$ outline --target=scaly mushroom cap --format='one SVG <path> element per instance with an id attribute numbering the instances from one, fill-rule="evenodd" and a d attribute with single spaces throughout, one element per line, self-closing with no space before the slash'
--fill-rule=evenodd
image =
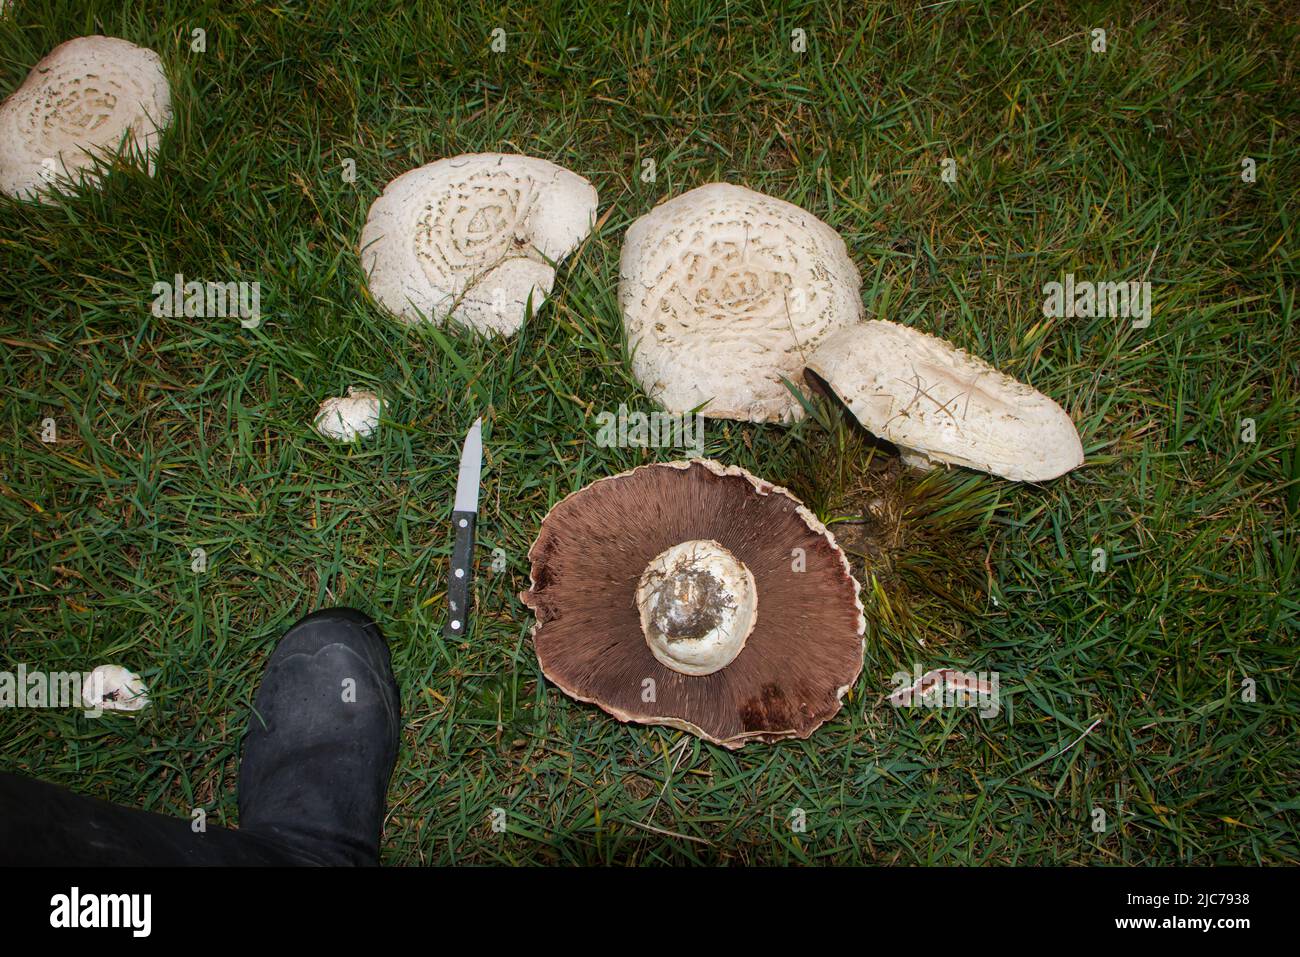
<path id="1" fill-rule="evenodd" d="M 67 189 L 77 178 L 78 172 L 92 166 L 96 156 L 110 155 L 123 146 L 126 152 L 146 156 L 149 175 L 154 173 L 153 155 L 157 150 L 160 133 L 171 120 L 171 101 L 168 83 L 157 54 L 118 38 L 91 36 L 70 40 L 57 47 L 35 66 L 21 86 L 0 105 L 0 191 L 20 199 L 40 198 L 52 190 Z"/>
<path id="2" fill-rule="evenodd" d="M 1070 418 L 1056 402 L 941 339 L 893 322 L 874 320 L 840 332 L 826 340 L 808 361 L 808 369 L 828 385 L 867 430 L 899 446 L 910 463 L 954 463 L 1020 481 L 1046 481 L 1083 464 L 1082 443 Z"/>
<path id="3" fill-rule="evenodd" d="M 647 393 L 660 401 L 669 412 L 684 413 L 704 404 L 703 415 L 760 422 L 794 420 L 803 412 L 780 378 L 797 382 L 807 357 L 827 335 L 861 318 L 860 276 L 837 232 L 813 215 L 794 205 L 742 187 L 717 183 L 700 187 L 661 204 L 629 226 L 621 254 L 619 296 L 634 372 Z"/>
<path id="4" fill-rule="evenodd" d="M 739 748 L 749 740 L 774 741 L 789 737 L 805 738 L 839 710 L 842 697 L 862 671 L 864 620 L 856 582 L 832 534 L 788 492 L 741 469 L 705 460 L 650 465 L 597 481 L 563 499 L 549 512 L 529 553 L 532 587 L 519 597 L 536 615 L 532 635 L 543 673 L 571 697 L 598 705 L 620 720 L 677 727 L 729 748 Z"/>
<path id="5" fill-rule="evenodd" d="M 521 326 L 530 293 L 535 311 L 551 290 L 555 274 L 552 264 L 564 259 L 591 232 L 597 207 L 597 192 L 587 180 L 549 161 L 524 156 L 484 153 L 444 159 L 404 173 L 391 182 L 371 207 L 360 241 L 361 258 L 372 294 L 387 310 L 405 321 L 440 320 L 449 316 L 481 332 L 511 335 Z"/>

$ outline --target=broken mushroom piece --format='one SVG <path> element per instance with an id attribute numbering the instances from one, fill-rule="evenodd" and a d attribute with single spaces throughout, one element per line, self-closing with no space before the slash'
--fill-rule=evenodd
<path id="1" fill-rule="evenodd" d="M 373 296 L 387 310 L 409 323 L 451 317 L 481 332 L 511 335 L 521 326 L 530 294 L 535 312 L 553 287 L 554 265 L 566 257 L 591 232 L 597 207 L 597 193 L 588 180 L 549 161 L 525 156 L 485 153 L 444 159 L 410 171 L 394 179 L 372 205 L 360 239 L 361 258 Z"/>
<path id="2" fill-rule="evenodd" d="M 116 665 L 100 665 L 85 677 L 82 688 L 82 699 L 84 707 L 93 710 L 139 711 L 150 704 L 145 685 L 140 677 L 127 669 Z"/>
<path id="3" fill-rule="evenodd" d="M 349 387 L 346 396 L 326 399 L 320 405 L 313 422 L 314 429 L 323 437 L 342 442 L 350 442 L 371 435 L 378 426 L 382 407 L 380 398 L 372 391 Z"/>
<path id="4" fill-rule="evenodd" d="M 620 720 L 677 727 L 728 748 L 792 737 L 805 738 L 835 713 L 862 669 L 864 620 L 857 584 L 831 533 L 787 491 L 740 469 L 704 459 L 650 465 L 597 481 L 563 499 L 549 512 L 529 553 L 532 585 L 520 598 L 534 613 L 533 639 L 543 673 L 572 698 L 596 704 Z"/>
<path id="5" fill-rule="evenodd" d="M 1068 414 L 1053 400 L 941 339 L 892 322 L 873 320 L 842 331 L 827 339 L 808 361 L 807 368 L 831 389 L 866 429 L 899 447 L 909 465 L 957 464 L 1019 481 L 1038 482 L 1057 477 L 1084 463 L 1080 437 Z"/>
<path id="6" fill-rule="evenodd" d="M 124 156 L 143 157 L 152 176 L 158 142 L 172 115 L 170 91 L 158 54 L 119 38 L 91 36 L 66 41 L 37 63 L 21 86 L 0 105 L 0 191 L 20 199 L 47 198 L 50 190 L 67 190 L 84 171 L 92 181 L 94 160 L 123 151 Z"/>
<path id="7" fill-rule="evenodd" d="M 809 355 L 827 335 L 861 319 L 860 276 L 841 238 L 831 227 L 800 207 L 742 187 L 715 182 L 664 202 L 629 226 L 621 255 L 619 297 L 634 373 L 645 390 L 671 413 L 685 413 L 701 406 L 704 416 L 760 422 L 789 421 L 802 416 L 802 408 L 781 379 L 797 382 Z"/>

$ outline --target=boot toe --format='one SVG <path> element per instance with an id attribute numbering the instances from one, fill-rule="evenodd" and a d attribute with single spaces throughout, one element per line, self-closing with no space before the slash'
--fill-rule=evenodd
<path id="1" fill-rule="evenodd" d="M 272 654 L 255 700 L 240 770 L 239 804 L 241 825 L 299 845 L 308 853 L 326 862 L 369 863 L 376 861 L 386 792 L 400 737 L 400 698 L 382 633 L 372 619 L 351 609 L 337 609 L 309 614 L 286 633 Z"/>

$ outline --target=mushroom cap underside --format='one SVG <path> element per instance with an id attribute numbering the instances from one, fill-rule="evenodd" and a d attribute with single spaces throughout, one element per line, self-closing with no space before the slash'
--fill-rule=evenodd
<path id="1" fill-rule="evenodd" d="M 705 460 L 645 466 L 595 482 L 558 503 L 547 516 L 529 553 L 533 587 L 519 597 L 535 612 L 534 643 L 544 674 L 571 697 L 598 705 L 621 721 L 676 726 L 731 749 L 750 741 L 805 737 L 839 710 L 842 696 L 858 677 L 862 668 L 864 620 L 856 582 L 832 535 L 787 492 L 740 469 Z M 742 652 L 726 667 L 707 675 L 687 676 L 665 666 L 652 654 L 643 633 L 635 596 L 645 566 L 666 549 L 692 539 L 712 539 L 735 555 L 753 575 L 760 611 Z"/>

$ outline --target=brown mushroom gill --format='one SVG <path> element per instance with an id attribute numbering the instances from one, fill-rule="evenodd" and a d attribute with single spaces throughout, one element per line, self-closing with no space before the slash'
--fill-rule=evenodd
<path id="1" fill-rule="evenodd" d="M 863 622 L 855 583 L 834 540 L 787 492 L 742 472 L 705 461 L 648 466 L 594 483 L 554 506 L 530 552 L 534 587 L 520 597 L 535 612 L 534 642 L 544 673 L 572 697 L 598 704 L 621 720 L 680 726 L 731 748 L 748 740 L 805 737 L 840 708 L 840 697 L 861 671 Z M 715 542 L 733 555 L 753 577 L 758 613 L 741 651 L 730 663 L 709 674 L 687 675 L 658 661 L 644 634 L 636 593 L 649 564 L 666 550 L 698 539 Z"/>

